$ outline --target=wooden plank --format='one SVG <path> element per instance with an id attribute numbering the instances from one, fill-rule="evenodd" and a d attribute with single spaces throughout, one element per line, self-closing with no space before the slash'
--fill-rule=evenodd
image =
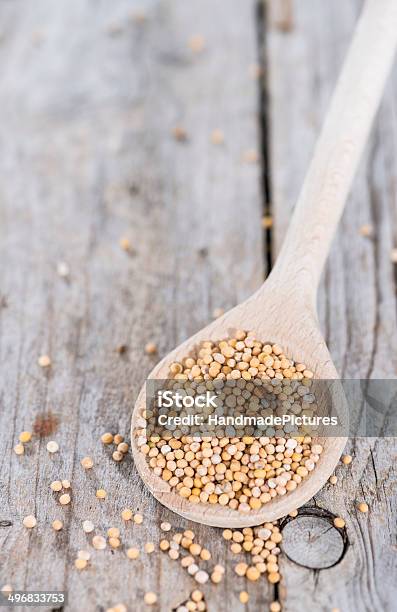
<path id="1" fill-rule="evenodd" d="M 41 0 L 27 4 L 19 0 L 0 5 L 3 28 L 0 63 L 2 82 L 0 94 L 1 120 L 1 293 L 9 305 L 1 309 L 0 369 L 2 376 L 0 427 L 0 519 L 11 521 L 12 527 L 0 527 L 0 583 L 28 590 L 63 589 L 69 592 L 69 610 L 99 610 L 123 601 L 132 610 L 142 610 L 144 591 L 162 592 L 158 609 L 169 610 L 187 597 L 195 583 L 177 563 L 158 553 L 130 563 L 122 550 L 95 551 L 88 570 L 78 574 L 73 565 L 78 550 L 87 547 L 89 539 L 80 528 L 83 520 L 91 518 L 100 534 L 111 526 L 121 526 L 120 511 L 127 506 L 144 513 L 143 526 L 122 526 L 123 547 L 159 540 L 159 520 L 170 520 L 177 530 L 187 525 L 157 504 L 145 491 L 129 458 L 118 466 L 98 441 L 105 430 L 127 434 L 134 399 L 154 361 L 142 350 L 147 341 L 156 341 L 161 355 L 206 323 L 215 307 L 231 307 L 258 287 L 264 275 L 260 165 L 241 161 L 245 151 L 258 148 L 257 83 L 249 74 L 257 56 L 255 0 L 145 2 L 70 0 Z M 206 586 L 211 609 L 242 609 L 236 595 L 244 586 L 244 579 L 236 580 L 230 562 L 223 587 Z M 38 418 L 52 413 L 57 419 L 50 437 L 36 436 L 20 458 L 11 451 L 21 430 L 32 429 Z M 229 551 L 218 530 L 195 526 L 198 538 L 212 549 L 215 562 L 225 562 Z M 72 481 L 72 504 L 62 508 L 48 486 L 57 477 Z M 247 609 L 256 610 L 272 598 L 264 579 Z M 187 41 L 196 34 L 206 39 L 202 53 L 191 51 Z M 187 142 L 177 142 L 170 134 L 175 125 L 182 125 L 188 132 Z M 35 514 L 39 524 L 31 533 L 21 526 L 23 516 Z M 225 144 L 217 146 L 210 142 L 211 131 L 217 128 L 225 132 Z M 59 261 L 68 263 L 71 277 L 67 282 L 56 274 Z M 45 444 L 51 437 L 60 443 L 60 453 L 49 457 Z M 85 474 L 79 463 L 85 454 L 94 457 L 95 467 Z M 37 364 L 39 354 L 50 354 L 53 366 L 42 371 Z M 129 255 L 118 246 L 122 235 L 130 239 L 135 252 Z M 64 520 L 64 530 L 54 534 L 50 526 L 55 517 Z M 101 486 L 108 490 L 107 500 L 96 500 L 94 491 Z M 129 348 L 121 357 L 115 349 L 123 343 Z"/>
<path id="2" fill-rule="evenodd" d="M 390 253 L 396 239 L 397 202 L 395 192 L 396 87 L 397 73 L 395 68 L 376 125 L 333 247 L 323 279 L 319 297 L 320 319 L 334 362 L 344 378 L 395 378 L 397 373 L 396 292 Z M 268 69 L 271 136 L 271 185 L 274 226 L 272 237 L 276 255 L 284 236 L 292 206 L 297 197 L 325 111 L 362 2 L 339 0 L 331 3 L 297 0 L 287 3 L 288 28 L 280 27 L 280 3 L 269 2 L 266 56 Z M 346 612 L 373 609 L 393 610 L 397 590 L 392 578 L 396 571 L 395 539 L 396 507 L 396 471 L 391 460 L 396 451 L 395 439 L 353 439 L 348 447 L 355 458 L 351 466 L 337 469 L 339 480 L 336 486 L 327 485 L 315 498 L 314 505 L 346 518 L 349 546 L 341 561 L 333 567 L 319 571 L 300 566 L 285 558 L 283 564 L 284 578 L 283 591 L 285 610 L 296 612 L 311 609 L 327 611 L 334 607 Z M 369 515 L 360 515 L 354 506 L 365 498 L 370 507 Z M 360 229 L 366 223 L 375 229 L 371 238 L 360 235 Z M 310 565 L 310 547 L 301 563 Z M 330 540 L 323 543 L 324 556 Z"/>

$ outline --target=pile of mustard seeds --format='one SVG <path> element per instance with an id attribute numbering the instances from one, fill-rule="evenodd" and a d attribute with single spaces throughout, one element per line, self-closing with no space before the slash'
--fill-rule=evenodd
<path id="1" fill-rule="evenodd" d="M 142 412 L 136 433 L 138 446 L 155 474 L 168 483 L 171 489 L 192 503 L 218 504 L 243 513 L 257 510 L 277 496 L 282 496 L 295 489 L 314 468 L 323 449 L 305 430 L 293 431 L 293 427 L 267 428 L 264 432 L 245 427 L 241 430 L 228 426 L 215 428 L 210 435 L 203 435 L 198 428 L 165 428 L 160 432 L 152 432 L 145 427 L 153 415 L 149 408 Z M 318 407 L 311 389 L 313 374 L 305 365 L 288 358 L 277 344 L 265 344 L 243 331 L 237 331 L 233 338 L 215 342 L 203 341 L 194 354 L 170 365 L 170 381 L 172 388 L 183 394 L 194 395 L 216 390 L 218 405 L 216 412 L 222 414 L 228 412 L 261 415 L 288 413 L 312 416 Z"/>

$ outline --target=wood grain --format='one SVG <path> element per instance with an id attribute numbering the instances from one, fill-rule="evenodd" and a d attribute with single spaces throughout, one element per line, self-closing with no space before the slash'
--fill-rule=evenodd
<path id="1" fill-rule="evenodd" d="M 330 351 L 340 375 L 349 378 L 395 378 L 397 373 L 396 352 L 396 293 L 390 251 L 396 238 L 395 155 L 396 124 L 395 119 L 395 95 L 397 73 L 395 68 L 363 162 L 331 251 L 320 289 L 320 319 Z M 348 549 L 341 562 L 333 568 L 318 572 L 299 566 L 284 558 L 283 565 L 285 580 L 283 587 L 285 610 L 296 612 L 312 609 L 324 612 L 336 607 L 349 612 L 378 608 L 387 611 L 393 610 L 397 590 L 392 577 L 396 570 L 395 537 L 396 511 L 396 473 L 392 458 L 396 452 L 395 439 L 357 439 L 348 447 L 355 457 L 351 466 L 338 468 L 339 484 L 326 486 L 314 500 L 315 505 L 347 518 Z M 269 77 L 271 140 L 271 181 L 274 222 L 273 237 L 274 257 L 279 250 L 328 102 L 362 3 L 340 1 L 324 4 L 298 1 L 292 2 L 293 29 L 287 33 L 280 31 L 270 16 L 266 52 Z M 362 515 L 355 510 L 356 501 L 368 500 L 370 508 L 369 515 Z M 360 236 L 360 227 L 369 223 L 375 232 L 372 238 Z"/>
<path id="2" fill-rule="evenodd" d="M 1 527 L 0 582 L 21 589 L 67 589 L 69 596 L 68 610 L 90 612 L 123 602 L 132 610 L 144 610 L 143 593 L 151 589 L 161 595 L 157 609 L 167 611 L 185 599 L 196 583 L 177 563 L 158 553 L 130 562 L 123 551 L 94 551 L 89 570 L 79 573 L 72 566 L 78 550 L 88 546 L 81 522 L 91 518 L 100 534 L 111 526 L 121 526 L 120 512 L 125 506 L 144 512 L 144 525 L 122 527 L 123 547 L 159 540 L 159 521 L 170 520 L 176 530 L 189 525 L 161 507 L 144 488 L 129 458 L 117 466 L 98 440 L 106 429 L 128 435 L 132 409 L 138 390 L 156 360 L 144 354 L 145 342 L 156 341 L 161 356 L 210 320 L 214 307 L 231 307 L 257 288 L 264 277 L 260 165 L 241 161 L 245 151 L 259 148 L 257 118 L 257 83 L 250 75 L 250 66 L 257 61 L 255 6 L 253 1 L 226 0 L 213 5 L 212 0 L 133 3 L 129 1 L 41 0 L 30 5 L 20 1 L 1 4 L 1 129 L 1 294 L 7 297 L 8 307 L 1 310 L 1 421 L 0 464 L 1 518 L 13 522 L 10 528 Z M 37 416 L 51 410 L 60 421 L 51 437 L 60 443 L 60 453 L 50 458 L 45 447 L 47 439 L 35 438 L 22 458 L 11 452 L 20 431 L 32 428 Z M 223 586 L 206 585 L 207 598 L 213 609 L 242 609 L 237 595 L 245 580 L 236 580 L 230 563 Z M 194 527 L 198 539 L 212 550 L 215 562 L 225 563 L 229 551 L 218 530 Z M 72 481 L 72 504 L 62 509 L 48 485 L 60 476 Z M 253 610 L 271 599 L 265 580 L 251 597 Z M 203 53 L 193 53 L 187 42 L 196 34 L 205 38 Z M 23 516 L 35 513 L 39 524 L 31 533 L 21 526 Z M 182 125 L 188 132 L 187 142 L 176 142 L 171 133 L 175 125 Z M 69 283 L 57 276 L 56 264 L 64 260 L 70 267 Z M 214 146 L 209 138 L 215 128 L 224 130 L 225 145 Z M 36 361 L 42 352 L 51 355 L 52 367 L 44 372 Z M 80 466 L 80 458 L 91 454 L 96 466 L 86 474 Z M 130 255 L 118 247 L 121 236 L 128 236 L 136 253 Z M 55 535 L 50 526 L 54 517 L 64 520 L 64 529 Z M 98 486 L 109 491 L 106 501 L 94 498 Z M 123 343 L 129 347 L 121 357 L 114 349 Z M 143 8 L 147 14 L 144 22 L 136 12 Z"/>

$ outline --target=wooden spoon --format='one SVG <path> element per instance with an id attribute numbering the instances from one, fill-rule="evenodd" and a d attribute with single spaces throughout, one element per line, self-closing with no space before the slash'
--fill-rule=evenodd
<path id="1" fill-rule="evenodd" d="M 286 356 L 306 364 L 318 379 L 336 379 L 338 375 L 320 330 L 316 310 L 317 289 L 321 273 L 358 164 L 393 60 L 397 42 L 397 0 L 367 0 L 358 24 L 300 195 L 293 214 L 287 236 L 275 266 L 265 283 L 254 295 L 191 337 L 166 356 L 152 371 L 149 378 L 168 379 L 170 362 L 181 361 L 202 341 L 226 339 L 237 329 L 251 330 L 259 340 L 280 344 Z M 136 443 L 136 431 L 141 412 L 145 407 L 145 386 L 137 399 L 132 419 L 132 450 L 136 466 L 147 487 L 160 502 L 177 513 L 191 520 L 215 526 L 244 527 L 278 519 L 304 504 L 318 492 L 335 469 L 346 442 L 346 437 L 330 437 L 317 439 L 324 449 L 314 470 L 298 486 L 296 490 L 275 498 L 258 510 L 244 514 L 216 504 L 192 504 L 171 490 L 168 484 L 153 474 Z"/>

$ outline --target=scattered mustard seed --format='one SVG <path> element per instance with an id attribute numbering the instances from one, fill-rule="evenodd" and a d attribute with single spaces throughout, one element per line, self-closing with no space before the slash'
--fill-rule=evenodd
<path id="1" fill-rule="evenodd" d="M 140 514 L 138 513 L 134 515 L 133 519 L 134 523 L 138 524 L 142 524 L 143 520 L 143 516 Z"/>
<path id="2" fill-rule="evenodd" d="M 273 220 L 272 216 L 268 215 L 264 215 L 262 219 L 262 227 L 265 229 L 269 229 L 271 228 L 273 224 Z"/>
<path id="3" fill-rule="evenodd" d="M 134 560 L 138 558 L 140 553 L 139 554 L 139 550 L 136 548 L 128 548 L 126 552 L 128 558 Z"/>
<path id="4" fill-rule="evenodd" d="M 85 569 L 87 565 L 87 561 L 84 559 L 77 558 L 74 563 L 75 563 L 75 567 L 79 570 Z"/>
<path id="5" fill-rule="evenodd" d="M 65 489 L 69 489 L 71 486 L 71 484 L 69 480 L 62 480 L 62 487 Z"/>
<path id="6" fill-rule="evenodd" d="M 51 364 L 51 360 L 49 356 L 47 355 L 41 355 L 38 359 L 38 365 L 43 368 L 49 367 Z"/>
<path id="7" fill-rule="evenodd" d="M 115 435 L 113 441 L 116 445 L 118 445 L 124 441 L 124 436 L 118 433 L 116 434 Z"/>
<path id="8" fill-rule="evenodd" d="M 298 517 L 298 510 L 294 510 L 290 512 L 289 515 L 290 517 L 295 518 L 297 515 Z"/>
<path id="9" fill-rule="evenodd" d="M 122 453 L 124 454 L 128 452 L 129 448 L 129 447 L 128 443 L 124 442 L 120 442 L 117 447 L 117 451 Z"/>
<path id="10" fill-rule="evenodd" d="M 51 490 L 55 492 L 57 492 L 61 490 L 62 488 L 62 482 L 58 480 L 57 481 L 53 481 L 50 485 Z"/>
<path id="11" fill-rule="evenodd" d="M 146 344 L 145 349 L 146 354 L 151 355 L 152 355 L 156 354 L 158 349 L 156 344 L 152 342 L 150 342 Z"/>
<path id="12" fill-rule="evenodd" d="M 121 516 L 124 521 L 130 521 L 133 515 L 132 511 L 130 509 L 126 508 L 121 512 Z"/>
<path id="13" fill-rule="evenodd" d="M 123 453 L 116 450 L 116 451 L 113 452 L 112 457 L 114 461 L 119 462 L 123 460 L 124 459 L 124 455 Z"/>
<path id="14" fill-rule="evenodd" d="M 121 249 L 127 252 L 131 252 L 132 248 L 132 246 L 130 240 L 126 237 L 121 237 L 119 241 L 119 246 L 120 244 Z"/>
<path id="15" fill-rule="evenodd" d="M 372 237 L 374 232 L 373 226 L 369 224 L 364 224 L 359 228 L 359 232 L 361 236 L 366 237 Z"/>
<path id="16" fill-rule="evenodd" d="M 362 502 L 360 503 L 359 503 L 357 507 L 359 511 L 363 513 L 367 513 L 369 509 L 368 503 Z"/>
<path id="17" fill-rule="evenodd" d="M 18 455 L 20 455 L 24 454 L 24 445 L 19 443 L 14 447 L 14 453 Z"/>
<path id="18" fill-rule="evenodd" d="M 52 454 L 58 452 L 59 448 L 59 446 L 57 442 L 55 441 L 49 441 L 46 446 L 48 452 Z"/>
<path id="19" fill-rule="evenodd" d="M 270 612 L 281 612 L 281 604 L 277 601 L 272 601 L 270 605 Z"/>
<path id="20" fill-rule="evenodd" d="M 59 499 L 60 504 L 63 505 L 67 505 L 70 503 L 71 499 L 70 495 L 66 493 L 62 495 L 61 495 Z"/>
<path id="21" fill-rule="evenodd" d="M 157 595 L 153 592 L 146 592 L 144 596 L 144 601 L 146 605 L 154 605 L 157 601 Z"/>
<path id="22" fill-rule="evenodd" d="M 106 498 L 107 494 L 105 490 L 103 489 L 98 489 L 96 492 L 96 496 L 98 499 L 102 499 Z"/>
<path id="23" fill-rule="evenodd" d="M 32 435 L 33 434 L 29 431 L 24 431 L 20 433 L 19 437 L 19 441 L 22 443 L 26 443 L 30 441 L 31 441 Z"/>
<path id="24" fill-rule="evenodd" d="M 343 454 L 342 459 L 343 464 L 348 465 L 352 462 L 352 456 L 350 455 L 344 455 Z"/>
<path id="25" fill-rule="evenodd" d="M 333 523 L 336 528 L 340 528 L 341 529 L 345 527 L 345 523 L 344 519 L 343 519 L 339 517 L 335 517 Z"/>
<path id="26" fill-rule="evenodd" d="M 93 537 L 92 542 L 93 547 L 98 550 L 102 550 L 106 548 L 106 541 L 104 537 L 99 535 L 97 535 Z"/>
<path id="27" fill-rule="evenodd" d="M 101 438 L 102 443 L 108 445 L 106 444 L 111 444 L 113 441 L 113 436 L 111 433 L 107 432 L 102 435 Z"/>
<path id="28" fill-rule="evenodd" d="M 65 278 L 69 277 L 70 271 L 69 266 L 64 262 L 59 262 L 57 265 L 57 273 L 61 278 Z"/>
<path id="29" fill-rule="evenodd" d="M 83 531 L 86 533 L 91 533 L 94 529 L 95 528 L 93 523 L 89 520 L 84 520 L 82 524 Z"/>
<path id="30" fill-rule="evenodd" d="M 88 457 L 84 457 L 81 461 L 81 464 L 84 469 L 90 469 L 93 467 L 94 463 L 92 458 L 87 456 Z"/>
<path id="31" fill-rule="evenodd" d="M 245 591 L 241 591 L 239 595 L 239 599 L 242 604 L 244 604 L 248 603 L 249 599 L 249 594 Z"/>
<path id="32" fill-rule="evenodd" d="M 52 523 L 52 527 L 55 531 L 59 531 L 63 528 L 63 524 L 62 521 L 55 519 Z"/>
<path id="33" fill-rule="evenodd" d="M 218 584 L 222 581 L 223 577 L 223 574 L 214 570 L 211 575 L 211 580 L 214 584 Z"/>
<path id="34" fill-rule="evenodd" d="M 333 485 L 335 485 L 337 483 L 338 479 L 336 475 L 332 475 L 329 479 L 329 482 Z"/>
<path id="35" fill-rule="evenodd" d="M 115 527 L 112 527 L 108 529 L 107 534 L 109 538 L 113 537 L 114 538 L 118 538 L 120 535 L 120 531 L 119 529 Z"/>
<path id="36" fill-rule="evenodd" d="M 35 527 L 37 525 L 37 521 L 35 517 L 32 515 L 27 515 L 23 520 L 23 524 L 26 528 L 30 529 Z"/>
<path id="37" fill-rule="evenodd" d="M 219 129 L 214 129 L 211 134 L 211 140 L 212 144 L 219 145 L 224 143 L 224 136 L 223 132 Z"/>
<path id="38" fill-rule="evenodd" d="M 187 140 L 187 133 L 185 129 L 181 126 L 175 126 L 172 131 L 173 136 L 176 141 L 182 142 Z"/>
<path id="39" fill-rule="evenodd" d="M 91 555 L 89 551 L 83 550 L 79 550 L 77 556 L 80 559 L 82 559 L 86 561 L 90 560 Z"/>
<path id="40" fill-rule="evenodd" d="M 195 53 L 200 53 L 204 50 L 205 44 L 205 40 L 203 36 L 198 34 L 190 37 L 188 44 L 189 48 Z"/>
<path id="41" fill-rule="evenodd" d="M 120 547 L 121 543 L 120 539 L 116 537 L 110 537 L 109 540 L 109 544 L 112 548 L 116 548 Z"/>
<path id="42" fill-rule="evenodd" d="M 162 522 L 160 525 L 160 529 L 163 531 L 167 532 L 171 530 L 171 524 L 168 522 Z"/>

